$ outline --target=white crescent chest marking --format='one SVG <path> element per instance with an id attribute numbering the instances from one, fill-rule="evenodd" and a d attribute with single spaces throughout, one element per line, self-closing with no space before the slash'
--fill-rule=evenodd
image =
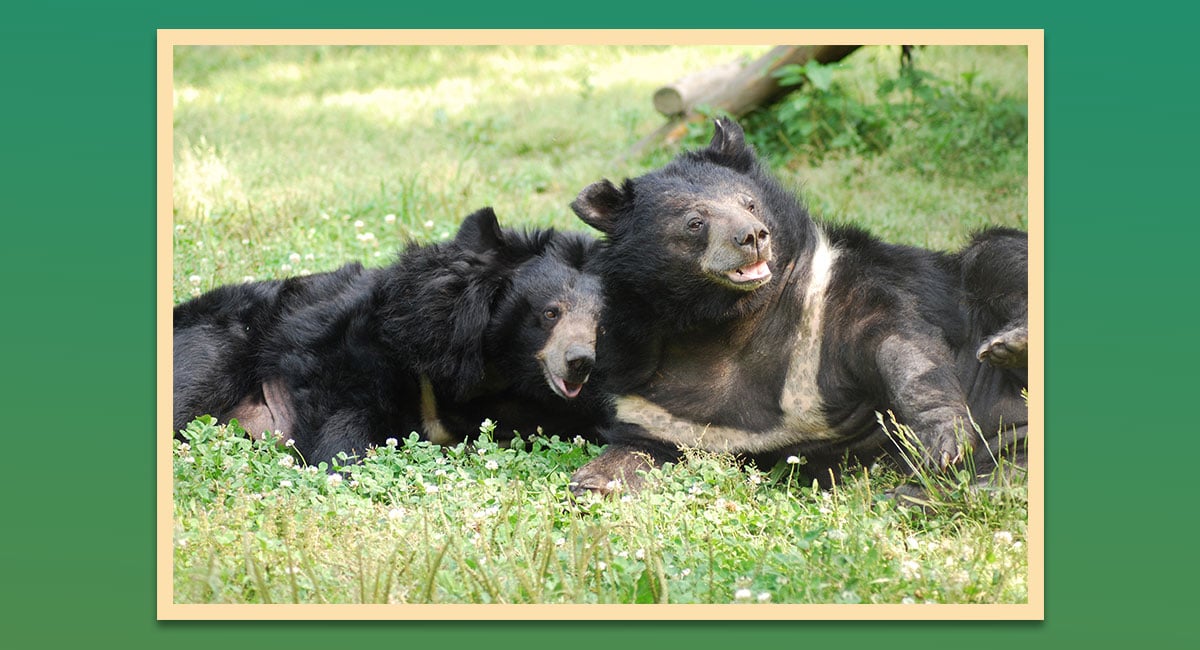
<path id="1" fill-rule="evenodd" d="M 732 452 L 755 453 L 774 451 L 798 444 L 837 437 L 824 418 L 818 390 L 817 379 L 822 344 L 821 337 L 827 293 L 837 254 L 819 230 L 818 241 L 812 257 L 808 283 L 803 299 L 803 317 L 799 325 L 779 404 L 785 416 L 779 426 L 765 431 L 753 431 L 694 422 L 675 415 L 660 406 L 638 396 L 624 396 L 616 400 L 617 418 L 622 421 L 642 426 L 653 438 L 682 447 L 698 448 L 716 452 Z"/>

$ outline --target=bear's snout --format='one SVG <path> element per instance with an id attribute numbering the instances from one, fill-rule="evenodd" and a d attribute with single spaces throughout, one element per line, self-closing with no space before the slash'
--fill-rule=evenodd
<path id="1" fill-rule="evenodd" d="M 590 373 L 595 363 L 593 348 L 582 344 L 574 343 L 568 347 L 564 356 L 567 367 L 571 375 L 575 378 L 585 379 Z"/>
<path id="2" fill-rule="evenodd" d="M 760 224 L 754 224 L 744 228 L 738 233 L 734 235 L 734 242 L 736 246 L 747 248 L 753 250 L 760 250 L 766 243 L 769 236 L 769 232 L 765 227 Z"/>

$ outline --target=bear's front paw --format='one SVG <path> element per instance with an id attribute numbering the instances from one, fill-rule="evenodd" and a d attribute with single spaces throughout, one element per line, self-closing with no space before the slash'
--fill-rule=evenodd
<path id="1" fill-rule="evenodd" d="M 604 497 L 620 490 L 622 486 L 620 480 L 610 476 L 603 472 L 594 470 L 589 463 L 573 474 L 568 486 L 572 494 L 577 497 L 590 493 L 596 493 Z"/>
<path id="2" fill-rule="evenodd" d="M 977 357 L 981 362 L 986 362 L 993 366 L 1001 368 L 1022 368 L 1028 365 L 1028 329 L 1023 327 L 1006 331 L 989 338 L 978 350 Z"/>
<path id="3" fill-rule="evenodd" d="M 602 453 L 573 474 L 568 487 L 576 497 L 591 492 L 606 496 L 620 491 L 635 492 L 642 486 L 644 472 L 653 468 L 655 464 L 654 458 L 649 453 L 633 448 L 611 445 Z"/>

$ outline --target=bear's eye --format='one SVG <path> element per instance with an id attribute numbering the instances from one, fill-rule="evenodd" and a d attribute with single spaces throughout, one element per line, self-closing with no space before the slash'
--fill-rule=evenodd
<path id="1" fill-rule="evenodd" d="M 689 219 L 687 223 L 687 228 L 694 232 L 698 231 L 704 226 L 704 221 L 698 217 L 694 217 Z"/>
<path id="2" fill-rule="evenodd" d="M 746 199 L 746 210 L 752 213 L 756 213 L 756 205 L 752 199 Z"/>
<path id="3" fill-rule="evenodd" d="M 560 311 L 556 308 L 549 308 L 543 311 L 543 316 L 547 321 L 555 321 L 560 315 Z"/>

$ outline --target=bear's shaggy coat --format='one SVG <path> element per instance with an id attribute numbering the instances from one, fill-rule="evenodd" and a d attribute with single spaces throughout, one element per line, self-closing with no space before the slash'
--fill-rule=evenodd
<path id="1" fill-rule="evenodd" d="M 485 417 L 497 422 L 495 437 L 502 440 L 514 431 L 594 438 L 602 406 L 585 387 L 595 360 L 595 336 L 602 301 L 599 280 L 581 270 L 596 240 L 585 235 L 547 230 L 521 232 L 500 228 L 490 207 L 466 217 L 453 241 L 408 248 L 392 266 L 374 270 L 353 263 L 331 272 L 280 280 L 221 286 L 174 309 L 174 427 L 177 432 L 196 416 L 209 413 L 223 423 L 235 417 L 249 433 L 276 432 L 291 440 L 309 463 L 332 460 L 339 452 L 360 456 L 368 447 L 417 432 L 436 443 L 450 443 L 476 436 Z"/>
<path id="2" fill-rule="evenodd" d="M 1023 464 L 1027 409 L 1021 390 L 1026 386 L 1026 234 L 1009 228 L 983 231 L 961 252 L 950 254 L 885 243 L 857 227 L 820 224 L 811 219 L 802 204 L 762 167 L 737 123 L 719 119 L 709 147 L 680 155 L 664 167 L 616 186 L 605 179 L 584 189 L 571 205 L 580 218 L 606 235 L 593 266 L 604 281 L 606 307 L 598 349 L 605 392 L 613 394 L 617 421 L 603 431 L 610 447 L 573 476 L 574 490 L 607 492 L 621 483 L 636 488 L 638 471 L 656 463 L 678 460 L 684 447 L 734 453 L 767 464 L 789 455 L 806 456 L 815 476 L 824 480 L 845 457 L 903 456 L 903 448 L 879 421 L 890 411 L 916 434 L 921 450 L 913 460 L 937 468 L 963 462 L 969 453 L 981 475 L 991 471 L 999 454 Z"/>

